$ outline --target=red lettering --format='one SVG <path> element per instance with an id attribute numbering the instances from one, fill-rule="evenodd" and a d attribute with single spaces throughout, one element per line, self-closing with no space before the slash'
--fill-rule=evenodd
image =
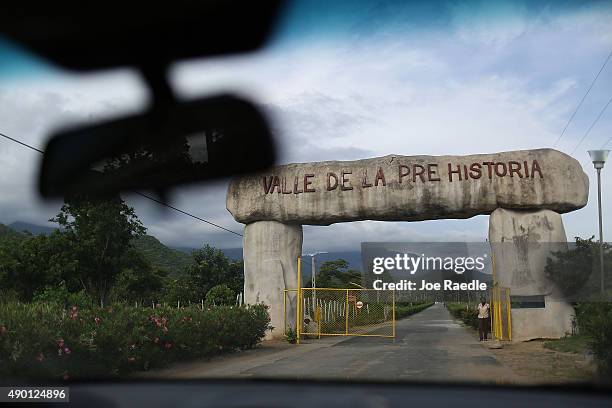
<path id="1" fill-rule="evenodd" d="M 280 182 L 279 178 L 278 176 L 274 176 L 273 182 L 271 190 L 271 193 L 273 193 L 275 189 L 277 189 L 279 194 L 281 193 Z"/>
<path id="2" fill-rule="evenodd" d="M 507 172 L 506 164 L 502 162 L 498 162 L 495 166 L 495 174 L 500 177 L 506 176 Z M 503 171 L 503 173 L 502 174 L 499 170 L 500 165 L 502 167 Z"/>
<path id="3" fill-rule="evenodd" d="M 409 167 L 405 165 L 399 165 L 399 170 L 398 168 L 399 176 L 399 182 L 401 185 L 402 181 L 402 178 L 409 175 L 410 171 Z M 404 169 L 405 171 L 405 173 L 401 170 Z"/>
<path id="4" fill-rule="evenodd" d="M 437 176 L 437 164 L 428 164 L 427 166 L 428 180 L 431 181 L 439 181 L 442 180 L 438 177 Z"/>
<path id="5" fill-rule="evenodd" d="M 309 193 L 317 191 L 313 188 L 309 188 L 309 186 L 313 183 L 309 179 L 316 176 L 313 174 L 306 174 L 304 177 L 304 193 Z"/>
<path id="6" fill-rule="evenodd" d="M 537 172 L 542 180 L 543 176 L 538 162 L 536 161 L 538 160 L 534 160 L 532 164 L 532 168 L 531 170 L 532 174 L 531 178 L 534 178 L 536 172 Z"/>
<path id="7" fill-rule="evenodd" d="M 521 166 L 519 162 L 515 161 L 510 161 L 509 164 L 509 173 L 510 177 L 514 177 L 514 173 L 516 173 L 520 179 L 521 177 L 522 179 L 522 173 L 521 175 L 520 170 Z"/>
<path id="8" fill-rule="evenodd" d="M 297 176 L 295 176 L 294 181 L 294 186 L 293 193 L 295 194 L 299 194 L 303 192 L 302 190 L 299 190 L 298 184 L 299 177 Z"/>
<path id="9" fill-rule="evenodd" d="M 487 166 L 488 170 L 488 175 L 489 179 L 492 179 L 492 166 L 495 164 L 492 162 L 483 162 L 483 164 Z"/>
<path id="10" fill-rule="evenodd" d="M 272 186 L 273 176 L 270 176 L 269 179 L 269 185 L 266 176 L 263 177 L 263 181 L 264 193 L 266 194 L 270 193 L 270 190 Z"/>
<path id="11" fill-rule="evenodd" d="M 328 172 L 327 175 L 327 183 L 326 187 L 327 191 L 335 190 L 337 188 L 338 184 L 338 178 L 336 174 L 332 172 Z M 334 179 L 334 183 L 332 187 L 331 182 L 332 177 Z"/>
<path id="12" fill-rule="evenodd" d="M 372 184 L 367 182 L 367 170 L 364 171 L 364 176 L 362 182 L 362 188 L 365 188 L 372 187 Z"/>
<path id="13" fill-rule="evenodd" d="M 341 185 L 340 187 L 342 191 L 346 191 L 354 189 L 353 188 L 352 186 L 346 184 L 351 182 L 346 177 L 346 176 L 352 174 L 352 172 L 341 172 Z"/>
<path id="14" fill-rule="evenodd" d="M 425 169 L 422 165 L 416 164 L 414 165 L 413 166 L 413 180 L 411 180 L 415 183 L 417 175 L 421 180 L 421 182 L 425 182 L 425 178 L 424 173 Z M 419 171 L 416 170 L 418 169 Z"/>
<path id="15" fill-rule="evenodd" d="M 478 163 L 474 163 L 470 165 L 470 177 L 474 179 L 478 179 L 481 178 L 482 174 L 481 165 Z"/>
<path id="16" fill-rule="evenodd" d="M 290 190 L 286 190 L 286 177 L 283 177 L 282 180 L 282 194 L 292 194 L 292 191 Z"/>
<path id="17" fill-rule="evenodd" d="M 452 170 L 452 164 L 450 163 L 448 163 L 448 170 L 449 182 L 452 182 L 453 180 L 453 174 L 457 174 L 459 177 L 459 181 L 461 181 L 462 180 L 461 169 L 459 165 L 457 165 L 457 170 Z"/>
<path id="18" fill-rule="evenodd" d="M 376 175 L 374 185 L 378 187 L 379 181 L 382 181 L 382 185 L 385 186 L 386 186 L 386 182 L 384 174 L 382 167 L 379 167 L 379 168 Z"/>

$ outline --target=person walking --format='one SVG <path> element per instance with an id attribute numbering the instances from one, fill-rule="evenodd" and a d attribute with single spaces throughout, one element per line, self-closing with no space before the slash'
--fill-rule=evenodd
<path id="1" fill-rule="evenodd" d="M 477 306 L 476 309 L 478 313 L 478 324 L 480 341 L 486 341 L 488 337 L 488 331 L 489 313 L 490 307 L 485 298 L 481 296 L 480 302 Z"/>

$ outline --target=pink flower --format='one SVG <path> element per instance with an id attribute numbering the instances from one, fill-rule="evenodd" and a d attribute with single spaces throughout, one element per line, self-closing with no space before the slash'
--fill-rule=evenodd
<path id="1" fill-rule="evenodd" d="M 77 306 L 72 306 L 72 309 L 70 309 L 74 312 L 76 312 L 78 310 Z"/>
<path id="2" fill-rule="evenodd" d="M 164 344 L 164 346 L 166 350 L 170 350 L 172 348 L 172 344 L 168 342 Z"/>
<path id="3" fill-rule="evenodd" d="M 42 362 L 44 360 L 44 356 L 42 352 L 39 352 L 36 358 L 39 362 Z"/>
<path id="4" fill-rule="evenodd" d="M 68 347 L 64 347 L 63 350 L 65 354 L 70 354 L 71 352 L 71 351 Z"/>
<path id="5" fill-rule="evenodd" d="M 135 357 L 130 357 L 127 359 L 129 363 L 131 363 L 135 362 L 136 358 L 135 360 Z"/>
<path id="6" fill-rule="evenodd" d="M 94 319 L 95 323 L 99 325 L 101 322 L 101 321 L 100 317 L 95 317 Z"/>

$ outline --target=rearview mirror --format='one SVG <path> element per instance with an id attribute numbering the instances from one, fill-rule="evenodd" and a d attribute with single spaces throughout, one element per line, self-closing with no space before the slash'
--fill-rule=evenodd
<path id="1" fill-rule="evenodd" d="M 229 95 L 222 95 L 189 102 L 175 102 L 164 108 L 162 112 L 158 110 L 93 126 L 61 131 L 50 139 L 45 150 L 39 178 L 39 188 L 43 197 L 58 197 L 73 194 L 106 195 L 138 189 L 163 191 L 180 184 L 214 179 L 263 170 L 274 164 L 275 150 L 273 141 L 266 119 L 252 103 Z"/>

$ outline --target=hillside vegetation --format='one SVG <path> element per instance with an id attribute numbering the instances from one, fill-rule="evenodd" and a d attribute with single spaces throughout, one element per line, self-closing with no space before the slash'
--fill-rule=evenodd
<path id="1" fill-rule="evenodd" d="M 193 264 L 193 258 L 190 253 L 170 248 L 165 245 L 152 235 L 143 235 L 133 239 L 132 243 L 137 251 L 143 255 L 146 260 L 156 267 L 165 271 L 172 276 L 176 276 L 186 267 Z M 35 235 L 42 233 L 47 235 L 48 231 L 41 229 L 47 227 L 38 227 L 34 225 L 21 222 L 15 222 L 8 226 L 0 223 L 0 240 L 11 239 L 23 239 L 28 237 L 28 233 Z"/>
<path id="2" fill-rule="evenodd" d="M 166 271 L 171 275 L 176 275 L 186 267 L 193 263 L 193 258 L 190 254 L 170 248 L 161 243 L 158 239 L 150 235 L 145 235 L 135 238 L 132 242 L 137 251 L 141 253 L 145 258 L 155 266 Z"/>

